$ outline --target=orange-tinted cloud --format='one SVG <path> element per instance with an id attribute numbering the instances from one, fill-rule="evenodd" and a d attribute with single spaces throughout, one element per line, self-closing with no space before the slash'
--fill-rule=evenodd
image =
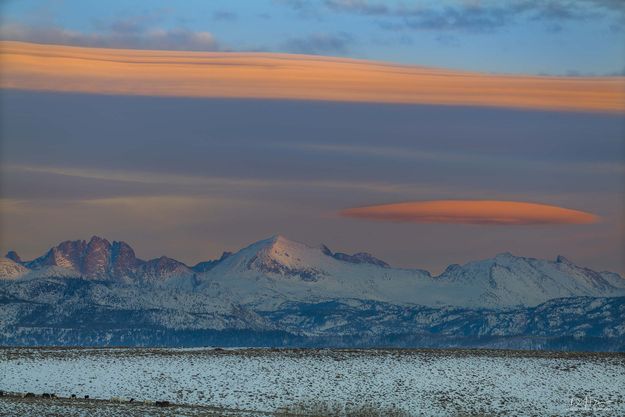
<path id="1" fill-rule="evenodd" d="M 494 75 L 337 58 L 269 53 L 201 52 L 114 49 L 45 45 L 7 41 L 0 43 L 0 59 L 2 63 L 1 87 L 33 90 L 132 95 L 320 100 L 362 102 L 484 106 L 580 111 L 625 112 L 625 77 L 554 77 Z"/>
<path id="2" fill-rule="evenodd" d="M 342 216 L 374 220 L 400 222 L 499 225 L 530 225 L 553 224 L 588 224 L 597 222 L 599 218 L 591 213 L 543 204 L 509 201 L 483 200 L 435 200 L 379 205 L 346 209 L 340 212 Z"/>

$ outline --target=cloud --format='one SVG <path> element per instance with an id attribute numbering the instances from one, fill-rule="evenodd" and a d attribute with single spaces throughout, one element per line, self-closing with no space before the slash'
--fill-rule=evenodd
<path id="1" fill-rule="evenodd" d="M 579 224 L 588 224 L 597 222 L 600 218 L 590 213 L 549 205 L 523 202 L 486 200 L 435 200 L 379 205 L 346 209 L 340 212 L 341 216 L 373 220 L 397 222 L 494 225 L 507 225 L 511 226 L 522 225 Z"/>
<path id="2" fill-rule="evenodd" d="M 285 6 L 289 8 L 295 12 L 299 17 L 306 19 L 312 19 L 321 20 L 321 16 L 320 9 L 316 3 L 308 0 L 274 0 L 274 3 Z"/>
<path id="3" fill-rule="evenodd" d="M 508 24 L 516 14 L 517 10 L 509 6 L 505 6 L 488 8 L 479 6 L 467 5 L 462 5 L 455 7 L 449 7 L 441 10 L 437 9 L 408 9 L 398 12 L 403 16 L 405 26 L 412 29 L 419 30 L 460 31 L 474 32 L 491 31 L 504 26 Z"/>
<path id="4" fill-rule="evenodd" d="M 512 0 L 503 2 L 497 1 L 452 1 L 443 3 L 432 2 L 428 4 L 406 5 L 400 2 L 390 6 L 386 3 L 367 0 L 326 0 L 324 3 L 327 9 L 336 12 L 348 13 L 366 16 L 376 16 L 387 20 L 380 22 L 382 28 L 399 30 L 406 28 L 417 30 L 476 32 L 489 32 L 512 24 L 523 18 L 538 21 L 545 21 L 553 27 L 553 23 L 607 17 L 612 19 L 622 27 L 625 13 L 625 2 L 618 0 Z"/>
<path id="5" fill-rule="evenodd" d="M 132 183 L 138 185 L 157 185 L 176 194 L 185 188 L 196 187 L 211 191 L 239 189 L 248 190 L 261 189 L 313 189 L 363 191 L 392 194 L 404 194 L 409 191 L 430 192 L 435 190 L 422 187 L 416 187 L 412 184 L 364 181 L 352 181 L 336 179 L 291 179 L 228 177 L 201 176 L 195 175 L 167 174 L 148 171 L 132 171 L 66 167 L 17 165 L 5 164 L 2 168 L 2 173 L 6 178 L 10 173 L 21 174 L 38 174 L 43 175 L 48 179 L 55 176 L 121 183 Z M 73 190 L 79 196 L 84 195 L 85 190 Z"/>
<path id="6" fill-rule="evenodd" d="M 231 11 L 225 10 L 218 10 L 213 13 L 213 19 L 219 21 L 232 21 L 237 20 L 238 16 L 237 13 Z"/>
<path id="7" fill-rule="evenodd" d="M 390 13 L 390 9 L 387 5 L 376 3 L 372 3 L 366 0 L 326 0 L 325 5 L 329 8 L 336 11 L 357 13 L 367 15 L 385 15 Z"/>
<path id="8" fill-rule="evenodd" d="M 429 161 L 441 162 L 458 166 L 467 166 L 476 168 L 486 166 L 493 166 L 499 163 L 509 168 L 519 166 L 525 169 L 530 168 L 552 173 L 578 173 L 620 175 L 625 175 L 625 161 L 558 161 L 556 164 L 553 158 L 543 160 L 533 157 L 528 160 L 509 152 L 503 155 L 499 154 L 489 154 L 484 151 L 471 153 L 465 150 L 451 149 L 440 151 L 422 150 L 415 147 L 399 147 L 360 145 L 305 143 L 298 143 L 289 145 L 279 144 L 281 148 L 288 147 L 305 151 L 322 152 L 326 154 L 342 154 L 350 156 L 364 156 L 370 161 L 381 158 L 397 161 L 406 160 L 413 160 L 421 163 Z"/>
<path id="9" fill-rule="evenodd" d="M 296 37 L 288 40 L 283 44 L 283 49 L 289 52 L 302 54 L 319 55 L 350 55 L 349 47 L 353 42 L 352 37 L 345 33 L 335 34 L 318 33 L 303 37 Z"/>
<path id="10" fill-rule="evenodd" d="M 0 25 L 0 39 L 48 44 L 58 44 L 91 47 L 142 49 L 205 51 L 215 51 L 220 49 L 218 42 L 210 32 L 202 31 L 193 31 L 183 28 L 164 29 L 158 28 L 149 28 L 144 25 L 150 19 L 126 18 L 107 23 L 97 22 L 98 31 L 88 33 L 69 30 L 58 26 L 32 26 L 15 23 L 8 23 Z"/>
<path id="11" fill-rule="evenodd" d="M 593 6 L 604 10 L 617 12 L 625 15 L 625 3 L 621 0 L 581 0 L 580 3 L 585 3 L 591 6 Z M 573 4 L 570 0 L 568 4 Z"/>
<path id="12" fill-rule="evenodd" d="M 0 79 L 0 87 L 25 90 L 79 92 L 83 93 L 183 97 L 200 97 L 285 99 L 389 103 L 503 107 L 579 111 L 622 112 L 625 108 L 622 78 L 547 77 L 494 75 L 336 58 L 263 53 L 216 53 L 119 50 L 43 45 L 3 41 L 0 45 L 0 55 L 3 65 L 3 75 Z M 212 38 L 206 34 L 208 45 Z"/>
<path id="13" fill-rule="evenodd" d="M 140 14 L 131 14 L 113 19 L 104 19 L 98 18 L 93 20 L 94 28 L 101 32 L 124 33 L 140 33 L 145 31 L 151 27 L 154 27 L 162 23 L 171 13 L 170 9 L 161 8 L 147 11 Z M 47 19 L 48 25 L 56 20 L 53 19 Z M 38 26 L 46 26 L 46 19 Z"/>

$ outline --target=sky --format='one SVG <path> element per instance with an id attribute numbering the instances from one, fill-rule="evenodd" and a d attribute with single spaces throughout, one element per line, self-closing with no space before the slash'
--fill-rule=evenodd
<path id="1" fill-rule="evenodd" d="M 209 0 L 168 1 L 164 0 L 106 0 L 2 0 L 2 38 L 41 42 L 157 49 L 246 51 L 261 51 L 327 55 L 487 72 L 564 75 L 622 75 L 625 70 L 625 6 L 621 0 L 407 0 L 400 1 L 352 0 Z"/>
<path id="2" fill-rule="evenodd" d="M 298 1 L 130 1 L 6 1 L 1 5 L 0 46 L 0 250 L 16 249 L 23 258 L 33 258 L 64 239 L 87 239 L 93 234 L 130 243 L 142 258 L 168 255 L 192 265 L 278 233 L 312 245 L 323 243 L 340 252 L 368 251 L 395 266 L 424 268 L 438 274 L 449 264 L 491 257 L 500 252 L 551 259 L 560 254 L 592 269 L 625 272 L 625 77 L 625 5 L 611 0 L 388 2 L 358 0 Z"/>

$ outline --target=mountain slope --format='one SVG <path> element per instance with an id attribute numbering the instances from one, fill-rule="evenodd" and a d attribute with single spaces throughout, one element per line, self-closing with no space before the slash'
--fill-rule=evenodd
<path id="1" fill-rule="evenodd" d="M 213 268 L 202 278 L 206 285 L 218 285 L 227 289 L 244 304 L 249 304 L 259 308 L 272 309 L 284 302 L 296 300 L 305 301 L 320 300 L 343 297 L 382 300 L 398 299 L 402 302 L 411 302 L 402 296 L 403 290 L 414 287 L 421 280 L 424 285 L 431 280 L 427 272 L 418 270 L 394 270 L 367 263 L 353 263 L 339 260 L 330 255 L 326 247 L 312 247 L 296 242 L 291 241 L 281 236 L 275 236 L 255 243 L 228 257 Z"/>
<path id="2" fill-rule="evenodd" d="M 600 273 L 575 265 L 560 255 L 555 262 L 531 258 L 517 257 L 509 253 L 502 253 L 491 259 L 471 262 L 461 266 L 453 265 L 447 268 L 445 272 L 435 279 L 455 286 L 470 287 L 477 287 L 481 289 L 479 296 L 468 300 L 468 305 L 515 305 L 519 304 L 531 306 L 556 298 L 582 296 L 599 297 L 624 295 L 625 287 L 625 280 L 616 274 Z"/>
<path id="3" fill-rule="evenodd" d="M 192 267 L 165 256 L 147 261 L 138 259 L 130 245 L 95 237 L 88 241 L 65 241 L 33 261 L 22 261 L 15 252 L 0 261 L 0 344 L 35 345 L 68 345 L 203 346 L 208 345 L 243 346 L 376 346 L 433 347 L 456 346 L 558 349 L 625 350 L 625 280 L 616 273 L 597 272 L 578 266 L 560 256 L 554 261 L 517 257 L 505 252 L 490 259 L 449 266 L 439 277 L 418 269 L 396 269 L 371 255 L 334 253 L 324 245 L 313 247 L 275 235 L 215 260 L 202 262 Z"/>
<path id="4" fill-rule="evenodd" d="M 7 258 L 0 258 L 0 277 L 3 279 L 16 279 L 21 277 L 27 274 L 29 270 L 25 267 L 11 259 Z"/>
<path id="5" fill-rule="evenodd" d="M 337 335 L 348 336 L 368 334 L 377 336 L 404 334 L 455 337 L 487 338 L 501 336 L 516 336 L 520 335 L 549 338 L 558 337 L 570 337 L 625 338 L 625 324 L 621 319 L 625 314 L 625 297 L 606 298 L 576 297 L 552 300 L 531 308 L 517 308 L 503 311 L 495 309 L 470 309 L 458 307 L 433 308 L 420 306 L 416 307 L 397 306 L 392 304 L 355 300 L 341 300 L 322 303 L 288 303 L 278 311 L 263 313 L 263 316 L 290 332 L 319 337 L 329 337 Z"/>
<path id="6" fill-rule="evenodd" d="M 434 306 L 452 305 L 456 306 L 505 308 L 519 305 L 534 306 L 554 298 L 583 296 L 602 297 L 625 295 L 625 280 L 616 274 L 600 273 L 576 266 L 560 257 L 554 262 L 503 254 L 487 260 L 472 262 L 462 266 L 452 264 L 441 276 L 433 277 L 426 271 L 415 269 L 395 269 L 374 258 L 372 262 L 355 263 L 338 258 L 325 246 L 312 247 L 277 236 L 255 243 L 230 256 L 212 268 L 201 278 L 205 285 L 217 285 L 228 289 L 241 303 L 252 305 L 256 308 L 270 310 L 287 301 L 317 302 L 339 298 L 351 298 L 403 304 Z"/>
<path id="7" fill-rule="evenodd" d="M 145 290 L 110 282 L 76 279 L 41 279 L 21 281 L 5 281 L 0 284 L 0 345 L 161 346 L 282 346 L 351 347 L 389 346 L 406 347 L 489 347 L 523 349 L 596 350 L 625 350 L 625 326 L 621 318 L 625 315 L 625 297 L 600 298 L 580 297 L 551 300 L 536 307 L 519 307 L 507 310 L 454 307 L 405 306 L 382 302 L 344 299 L 315 303 L 289 302 L 275 310 L 255 312 L 251 309 L 231 303 L 222 295 L 217 297 L 173 290 Z"/>
<path id="8" fill-rule="evenodd" d="M 68 241 L 60 244 L 33 261 L 18 263 L 5 258 L 6 278 L 33 279 L 58 276 L 110 281 L 131 285 L 172 288 L 195 292 L 215 288 L 235 302 L 259 310 L 272 310 L 287 302 L 320 302 L 342 298 L 369 300 L 407 305 L 507 308 L 515 306 L 534 306 L 555 298 L 586 296 L 593 297 L 625 296 L 625 279 L 614 273 L 593 271 L 576 265 L 561 256 L 554 261 L 518 257 L 508 253 L 500 254 L 493 258 L 460 265 L 450 265 L 441 275 L 433 277 L 425 270 L 391 268 L 388 264 L 366 253 L 351 255 L 333 252 L 324 245 L 313 247 L 277 235 L 252 244 L 233 254 L 225 254 L 218 260 L 202 262 L 192 268 L 174 259 L 163 257 L 147 261 L 136 258 L 134 250 L 124 242 L 111 242 L 95 236 L 88 241 Z"/>

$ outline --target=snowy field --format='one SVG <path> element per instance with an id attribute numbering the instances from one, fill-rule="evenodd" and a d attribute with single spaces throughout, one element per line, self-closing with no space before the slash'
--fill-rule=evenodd
<path id="1" fill-rule="evenodd" d="M 320 403 L 338 405 L 366 404 L 379 409 L 401 409 L 413 415 L 442 416 L 490 415 L 521 416 L 625 415 L 625 356 L 621 354 L 579 354 L 499 351 L 437 350 L 285 350 L 241 349 L 223 350 L 201 349 L 52 349 L 0 348 L 0 390 L 12 392 L 54 393 L 68 398 L 71 394 L 99 399 L 122 398 L 140 400 L 166 400 L 182 405 L 220 407 L 228 414 L 239 412 L 243 415 L 270 415 L 284 408 L 306 409 Z M 36 413 L 36 403 L 0 400 L 0 415 Z M 102 415 L 116 415 L 111 404 L 103 402 Z"/>

